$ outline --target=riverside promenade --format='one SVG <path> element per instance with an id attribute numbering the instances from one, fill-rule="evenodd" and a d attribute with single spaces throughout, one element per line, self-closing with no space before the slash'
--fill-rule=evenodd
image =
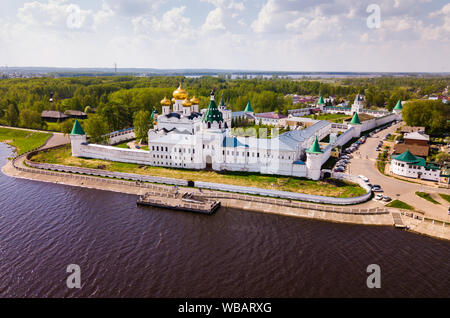
<path id="1" fill-rule="evenodd" d="M 197 195 L 220 199 L 221 206 L 255 212 L 307 218 L 336 222 L 370 225 L 395 226 L 392 212 L 398 212 L 405 225 L 415 232 L 440 238 L 450 240 L 450 224 L 426 221 L 420 213 L 413 213 L 390 208 L 384 209 L 368 208 L 366 204 L 341 207 L 280 199 L 230 193 L 219 191 L 194 189 L 187 187 L 180 187 L 179 190 L 185 192 L 193 192 Z M 20 156 L 15 161 L 15 165 L 11 160 L 2 169 L 3 173 L 11 177 L 61 184 L 124 193 L 140 196 L 152 190 L 157 191 L 171 191 L 173 186 L 144 183 L 81 175 L 30 168 L 25 165 L 25 156 Z M 66 139 L 60 135 L 53 135 L 40 150 L 68 143 Z"/>

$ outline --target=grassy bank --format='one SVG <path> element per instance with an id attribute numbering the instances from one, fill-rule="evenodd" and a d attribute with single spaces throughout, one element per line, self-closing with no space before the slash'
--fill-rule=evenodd
<path id="1" fill-rule="evenodd" d="M 410 210 L 414 211 L 415 209 L 415 208 L 408 204 L 400 200 L 394 200 L 385 206 L 390 207 L 396 208 Z"/>
<path id="2" fill-rule="evenodd" d="M 429 193 L 423 192 L 417 192 L 419 191 L 415 192 L 416 195 L 434 204 L 440 205 L 440 203 L 431 197 Z"/>
<path id="3" fill-rule="evenodd" d="M 113 146 L 116 147 L 126 149 L 130 149 L 128 145 L 128 142 L 123 142 L 125 143 L 121 143 Z"/>
<path id="4" fill-rule="evenodd" d="M 13 146 L 17 149 L 17 153 L 20 154 L 27 152 L 36 148 L 43 145 L 48 138 L 50 137 L 50 133 L 32 132 L 23 130 L 4 128 L 0 128 L 0 142 L 5 142 Z"/>
<path id="5" fill-rule="evenodd" d="M 66 147 L 39 154 L 33 158 L 34 161 L 55 164 L 92 168 L 97 168 L 101 167 L 109 171 L 113 171 L 129 173 L 133 173 L 156 176 L 208 182 L 214 182 L 242 186 L 258 187 L 268 189 L 337 197 L 354 197 L 364 194 L 365 190 L 358 185 L 353 183 L 332 179 L 321 181 L 315 181 L 306 179 L 283 176 L 261 175 L 256 173 L 204 171 L 145 166 L 134 164 L 116 162 L 93 159 L 76 158 L 71 156 L 70 147 Z"/>
<path id="6" fill-rule="evenodd" d="M 450 195 L 439 193 L 439 196 L 442 196 L 440 197 L 450 203 Z"/>

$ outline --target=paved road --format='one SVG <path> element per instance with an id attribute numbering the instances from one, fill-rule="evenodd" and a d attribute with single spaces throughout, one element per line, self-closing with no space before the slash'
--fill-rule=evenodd
<path id="1" fill-rule="evenodd" d="M 27 131 L 34 132 L 48 133 L 56 135 L 60 135 L 64 136 L 64 133 L 48 131 L 44 130 L 40 130 L 34 129 L 23 128 L 7 126 L 0 125 L 0 128 L 4 128 L 11 129 Z"/>
<path id="2" fill-rule="evenodd" d="M 447 212 L 448 207 L 448 203 L 442 200 L 437 200 L 443 204 L 436 205 L 415 195 L 416 191 L 432 193 L 434 197 L 438 193 L 443 193 L 450 194 L 450 189 L 441 189 L 434 187 L 407 182 L 383 175 L 378 170 L 376 166 L 376 159 L 378 155 L 376 148 L 379 141 L 383 139 L 387 133 L 392 133 L 403 123 L 398 123 L 368 138 L 366 142 L 358 148 L 359 155 L 357 152 L 353 153 L 354 158 L 350 160 L 348 171 L 354 175 L 364 175 L 369 178 L 371 184 L 379 184 L 383 188 L 385 195 L 389 196 L 393 199 L 398 199 L 407 203 L 419 210 L 425 212 L 425 215 L 431 217 L 442 220 L 450 221 L 450 217 Z M 383 203 L 377 202 L 376 205 L 383 206 Z"/>

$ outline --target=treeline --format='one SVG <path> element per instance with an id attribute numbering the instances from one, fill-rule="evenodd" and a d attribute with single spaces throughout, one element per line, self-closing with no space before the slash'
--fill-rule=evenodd
<path id="1" fill-rule="evenodd" d="M 413 100 L 406 103 L 405 104 L 402 111 L 402 119 L 410 126 L 421 126 L 425 127 L 427 133 L 429 134 L 441 136 L 444 134 L 448 135 L 450 132 L 450 105 L 445 104 L 440 101 L 426 100 Z"/>
<path id="2" fill-rule="evenodd" d="M 403 100 L 416 99 L 433 94 L 440 94 L 450 83 L 450 77 L 410 77 L 388 77 L 366 78 L 348 78 L 340 80 L 336 83 L 339 85 L 346 85 L 357 88 L 361 92 L 365 94 L 367 104 L 370 106 L 384 107 L 391 111 L 399 99 Z"/>
<path id="3" fill-rule="evenodd" d="M 106 77 L 44 78 L 20 79 L 0 79 L 0 124 L 33 128 L 46 128 L 46 123 L 42 121 L 40 116 L 43 110 L 57 110 L 63 112 L 70 109 L 84 111 L 96 110 L 96 114 L 110 132 L 132 126 L 135 114 L 140 111 L 152 112 L 155 108 L 161 114 L 160 100 L 165 96 L 171 99 L 173 90 L 178 87 L 180 80 L 191 96 L 196 95 L 200 101 L 200 108 L 208 107 L 210 90 L 215 88 L 217 101 L 223 96 L 229 107 L 236 111 L 243 110 L 250 100 L 255 112 L 277 111 L 284 114 L 289 109 L 300 107 L 292 104 L 292 100 L 283 96 L 288 94 L 337 96 L 338 100 L 347 99 L 352 101 L 357 93 L 365 93 L 369 106 L 374 106 L 392 108 L 400 97 L 403 100 L 421 97 L 421 93 L 430 91 L 439 92 L 449 83 L 450 78 L 433 78 L 423 79 L 397 78 L 351 79 L 329 81 L 280 79 L 242 79 L 232 80 L 216 77 L 185 78 L 181 77 L 154 77 L 112 76 Z M 53 103 L 48 101 L 53 95 Z"/>

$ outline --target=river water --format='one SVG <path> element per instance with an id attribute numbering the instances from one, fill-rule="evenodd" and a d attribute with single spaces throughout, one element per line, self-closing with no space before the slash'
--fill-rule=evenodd
<path id="1" fill-rule="evenodd" d="M 136 207 L 137 196 L 10 178 L 0 173 L 0 297 L 392 297 L 450 297 L 450 242 L 435 239 L 387 227 L 348 225 L 262 214 L 222 208 L 213 217 L 165 210 Z M 66 284 L 68 264 L 78 264 L 81 269 L 81 289 L 67 289 Z M 381 268 L 381 289 L 369 289 L 366 285 L 368 264 L 378 264 Z M 0 143 L 0 166 L 4 165 L 12 152 L 6 145 Z"/>

